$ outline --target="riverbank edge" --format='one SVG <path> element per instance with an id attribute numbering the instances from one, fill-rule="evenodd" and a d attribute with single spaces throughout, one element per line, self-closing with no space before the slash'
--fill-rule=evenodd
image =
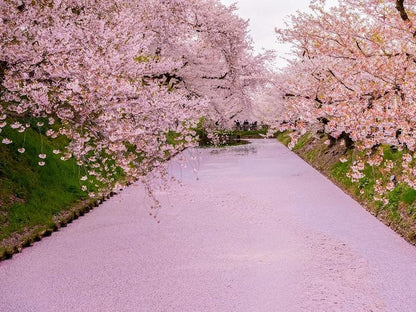
<path id="1" fill-rule="evenodd" d="M 49 237 L 55 232 L 66 226 L 97 207 L 108 199 L 109 199 L 120 192 L 108 191 L 104 196 L 91 198 L 79 201 L 72 204 L 53 217 L 53 222 L 48 225 L 38 225 L 29 228 L 25 228 L 23 232 L 15 232 L 10 236 L 0 241 L 0 262 L 4 260 L 11 259 L 15 254 L 20 253 L 23 249 L 31 246 L 45 237 Z M 262 138 L 258 135 L 250 135 L 252 136 L 246 135 L 233 144 L 226 144 L 222 146 L 205 146 L 208 147 L 225 147 L 229 146 L 249 144 L 250 142 L 245 139 L 256 138 Z M 126 187 L 131 185 L 134 182 L 126 182 L 118 181 L 118 183 L 123 183 Z M 169 160 L 177 154 L 169 157 L 166 161 Z"/>
<path id="2" fill-rule="evenodd" d="M 51 236 L 53 233 L 58 231 L 92 210 L 121 191 L 123 190 L 121 188 L 118 192 L 112 191 L 108 191 L 104 196 L 91 198 L 77 202 L 53 217 L 53 223 L 50 225 L 40 225 L 27 229 L 22 233 L 15 233 L 9 237 L 0 241 L 0 261 L 11 259 L 15 254 L 20 253 L 23 249 L 31 246 L 42 239 L 42 238 Z M 131 185 L 131 182 L 127 182 L 126 186 Z"/>
<path id="3" fill-rule="evenodd" d="M 413 216 L 408 216 L 407 212 L 410 207 L 401 202 L 399 206 L 399 212 L 400 218 L 393 218 L 390 212 L 380 207 L 376 201 L 362 198 L 357 193 L 355 188 L 344 184 L 345 180 L 337 179 L 331 172 L 333 168 L 341 163 L 339 158 L 347 154 L 350 150 L 337 142 L 328 146 L 325 142 L 328 138 L 324 135 L 318 136 L 308 133 L 299 140 L 299 143 L 291 150 L 302 159 L 327 178 L 345 193 L 356 201 L 370 213 L 405 239 L 409 243 L 416 246 L 416 221 Z M 291 139 L 286 132 L 282 132 L 275 135 L 278 141 L 287 147 Z M 310 155 L 316 155 L 313 157 Z"/>

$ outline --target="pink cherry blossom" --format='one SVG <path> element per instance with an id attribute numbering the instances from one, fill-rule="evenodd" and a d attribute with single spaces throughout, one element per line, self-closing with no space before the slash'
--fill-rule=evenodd
<path id="1" fill-rule="evenodd" d="M 95 170 L 98 181 L 110 184 L 117 167 L 124 170 L 128 179 L 133 180 L 160 166 L 161 162 L 185 148 L 196 144 L 194 129 L 204 116 L 205 127 L 227 127 L 237 115 L 250 110 L 261 89 L 273 76 L 265 64 L 271 57 L 270 53 L 254 56 L 248 34 L 248 22 L 237 16 L 235 6 L 224 6 L 218 0 L 160 1 L 152 0 L 90 1 L 77 0 L 71 1 L 52 0 L 48 5 L 38 1 L 25 2 L 23 6 L 20 0 L 0 1 L 0 83 L 2 87 L 0 113 L 5 126 L 9 117 L 29 128 L 28 118 L 34 119 L 38 128 L 50 125 L 52 129 L 44 129 L 48 138 L 53 139 L 59 135 L 67 137 L 69 142 L 61 159 L 66 160 L 73 156 L 82 167 Z M 171 144 L 167 139 L 168 133 L 177 133 L 176 144 Z M 101 156 L 106 154 L 113 164 L 108 166 Z"/>
<path id="2" fill-rule="evenodd" d="M 21 127 L 21 123 L 17 122 L 15 122 L 9 126 L 13 129 L 17 129 Z"/>
<path id="3" fill-rule="evenodd" d="M 291 130 L 295 132 L 292 136 L 294 142 L 306 128 L 312 132 L 325 132 L 335 140 L 343 140 L 347 138 L 354 142 L 355 148 L 368 151 L 364 157 L 351 167 L 350 178 L 356 182 L 363 177 L 363 165 L 380 166 L 384 173 L 392 171 L 394 164 L 390 161 L 385 161 L 379 148 L 380 144 L 394 146 L 398 151 L 406 150 L 403 167 L 397 181 L 405 182 L 412 187 L 416 185 L 412 171 L 414 166 L 412 160 L 416 147 L 416 108 L 414 104 L 416 96 L 416 54 L 414 50 L 416 29 L 415 24 L 415 1 L 340 0 L 336 6 L 327 9 L 325 0 L 312 1 L 311 7 L 312 13 L 299 13 L 291 16 L 287 29 L 276 29 L 280 41 L 293 44 L 294 57 L 283 71 L 275 76 L 275 89 L 270 94 L 275 95 L 277 108 L 273 117 L 268 117 L 272 122 L 273 128 L 279 130 Z M 394 183 L 385 179 L 375 184 L 375 192 L 383 203 L 386 199 L 384 195 L 395 187 Z"/>

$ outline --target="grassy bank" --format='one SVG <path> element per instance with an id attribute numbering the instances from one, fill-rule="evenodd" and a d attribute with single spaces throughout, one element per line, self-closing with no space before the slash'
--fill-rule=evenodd
<path id="1" fill-rule="evenodd" d="M 61 155 L 54 154 L 52 150 L 63 150 L 68 143 L 67 139 L 61 136 L 55 139 L 49 139 L 41 129 L 36 128 L 36 122 L 32 121 L 31 126 L 23 135 L 7 126 L 2 129 L 1 135 L 10 139 L 14 142 L 8 145 L 0 144 L 0 259 L 6 258 L 23 247 L 31 244 L 43 235 L 47 235 L 92 208 L 98 198 L 89 198 L 88 193 L 81 190 L 81 178 L 85 173 L 85 169 L 77 165 L 76 160 L 72 158 L 66 161 L 60 159 Z M 94 181 L 87 186 L 90 192 L 102 186 L 99 182 Z M 38 154 L 46 154 L 46 159 L 40 159 Z M 21 146 L 25 149 L 24 154 L 18 151 Z M 38 165 L 39 161 L 46 162 L 43 166 Z"/>
<path id="2" fill-rule="evenodd" d="M 329 178 L 343 190 L 363 205 L 370 212 L 401 235 L 412 244 L 416 244 L 416 191 L 403 183 L 395 183 L 395 187 L 387 195 L 388 203 L 384 203 L 375 199 L 374 185 L 377 179 L 392 179 L 400 172 L 403 152 L 392 148 L 389 146 L 382 146 L 384 158 L 380 165 L 376 165 L 372 166 L 366 165 L 363 171 L 364 176 L 356 182 L 352 182 L 347 175 L 353 162 L 362 156 L 364 156 L 363 153 L 351 147 L 346 147 L 345 143 L 340 140 L 333 142 L 329 145 L 324 144 L 329 138 L 324 134 L 314 135 L 307 133 L 299 139 L 299 140 L 292 150 L 311 165 Z M 288 133 L 280 133 L 276 135 L 278 140 L 287 146 L 290 141 Z M 386 161 L 392 161 L 393 167 L 387 176 L 385 172 Z M 343 162 L 339 161 L 342 157 Z"/>

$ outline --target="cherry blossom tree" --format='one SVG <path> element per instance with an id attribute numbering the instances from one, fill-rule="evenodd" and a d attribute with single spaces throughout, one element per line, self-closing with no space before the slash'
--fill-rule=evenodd
<path id="1" fill-rule="evenodd" d="M 196 135 L 194 129 L 202 116 L 218 122 L 226 122 L 251 104 L 250 90 L 263 81 L 268 73 L 264 66 L 267 56 L 253 56 L 247 32 L 247 23 L 236 15 L 234 6 L 227 7 L 214 0 L 165 1 L 145 0 L 136 1 L 58 0 L 34 1 L 8 0 L 0 3 L 0 101 L 0 128 L 9 127 L 23 133 L 30 125 L 27 120 L 38 120 L 38 127 L 43 128 L 50 138 L 64 135 L 71 139 L 67 150 L 61 151 L 63 160 L 73 156 L 87 169 L 88 175 L 82 177 L 84 182 L 92 178 L 111 184 L 111 172 L 120 167 L 128 177 L 136 178 L 159 166 L 166 159 L 184 148 L 195 144 Z M 40 154 L 39 165 L 47 165 L 48 155 Z M 15 144 L 0 132 L 1 144 Z M 13 146 L 23 153 L 25 146 Z M 173 142 L 168 136 L 175 133 Z"/>
<path id="2" fill-rule="evenodd" d="M 286 113 L 280 117 L 276 125 L 279 129 L 294 129 L 293 138 L 297 137 L 308 129 L 320 129 L 334 139 L 341 137 L 351 139 L 358 149 L 368 150 L 367 158 L 357 160 L 352 168 L 352 178 L 357 181 L 362 177 L 363 163 L 371 166 L 379 162 L 381 150 L 380 144 L 394 145 L 409 151 L 412 155 L 416 147 L 415 134 L 415 75 L 416 65 L 415 44 L 416 30 L 412 20 L 416 9 L 414 1 L 378 1 L 340 0 L 339 5 L 325 10 L 325 1 L 312 1 L 311 5 L 312 13 L 300 13 L 291 17 L 291 22 L 286 29 L 276 31 L 281 41 L 294 43 L 296 59 L 279 75 L 281 95 L 279 105 L 286 107 Z M 415 188 L 415 182 L 408 173 L 414 162 L 406 156 L 404 175 L 398 179 Z M 388 187 L 380 181 L 379 193 L 394 188 L 391 180 Z"/>

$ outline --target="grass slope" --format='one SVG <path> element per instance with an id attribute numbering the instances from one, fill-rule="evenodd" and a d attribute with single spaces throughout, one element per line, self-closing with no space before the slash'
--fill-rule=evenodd
<path id="1" fill-rule="evenodd" d="M 76 163 L 75 158 L 64 161 L 60 160 L 61 155 L 52 154 L 54 149 L 63 149 L 68 142 L 66 138 L 62 137 L 51 140 L 40 132 L 36 131 L 31 127 L 23 135 L 5 126 L 0 136 L 10 138 L 14 142 L 9 145 L 0 144 L 0 257 L 11 245 L 16 244 L 16 239 L 24 239 L 25 235 L 35 235 L 34 230 L 40 231 L 52 228 L 55 223 L 54 217 L 63 212 L 70 209 L 74 204 L 87 198 L 87 193 L 81 190 L 80 178 L 84 171 Z M 37 165 L 41 159 L 37 156 L 42 153 L 47 155 L 45 167 Z M 16 150 L 22 146 L 26 149 L 25 153 L 21 154 Z"/>

